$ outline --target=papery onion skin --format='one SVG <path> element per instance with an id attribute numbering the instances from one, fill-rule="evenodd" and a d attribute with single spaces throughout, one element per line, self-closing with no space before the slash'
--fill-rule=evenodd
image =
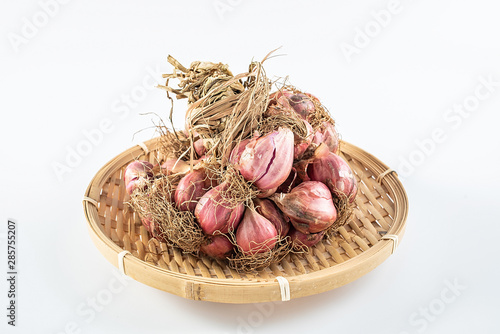
<path id="1" fill-rule="evenodd" d="M 324 125 L 323 136 L 323 141 L 328 147 L 330 151 L 337 154 L 339 149 L 339 137 L 338 133 L 335 128 L 331 123 L 326 123 L 326 121 Z"/>
<path id="2" fill-rule="evenodd" d="M 299 93 L 295 93 L 289 90 L 282 90 L 275 92 L 270 95 L 270 108 L 276 107 L 285 111 L 291 109 L 302 118 L 307 119 L 309 115 L 315 111 L 315 106 L 313 102 L 314 97 L 309 94 Z"/>
<path id="3" fill-rule="evenodd" d="M 293 164 L 294 148 L 294 136 L 292 131 L 287 128 L 282 128 L 260 137 L 251 139 L 243 150 L 237 163 L 237 167 L 243 177 L 247 180 L 254 183 L 255 186 L 262 190 L 272 189 L 278 186 L 285 181 L 289 174 Z"/>
<path id="4" fill-rule="evenodd" d="M 126 190 L 129 195 L 133 193 L 133 191 L 137 189 L 141 190 L 145 190 L 149 181 L 153 179 L 153 165 L 147 161 L 138 160 L 129 164 L 126 168 L 124 174 L 124 179 Z"/>
<path id="5" fill-rule="evenodd" d="M 321 144 L 316 150 L 313 158 L 307 168 L 307 174 L 310 179 L 315 181 L 319 181 L 327 185 L 330 190 L 333 194 L 337 194 L 341 193 L 348 197 L 350 202 L 353 202 L 357 193 L 357 182 L 351 169 L 347 162 L 339 156 L 329 151 L 327 146 L 325 144 Z"/>
<path id="6" fill-rule="evenodd" d="M 294 93 L 287 90 L 281 90 L 270 94 L 269 104 L 265 114 L 267 116 L 288 115 L 286 116 L 293 117 L 297 115 L 294 109 L 290 104 L 289 97 Z"/>
<path id="7" fill-rule="evenodd" d="M 189 171 L 190 169 L 190 165 L 186 162 L 182 160 L 176 159 L 167 159 L 161 166 L 161 173 L 165 175 L 170 175 L 180 173 L 185 173 Z"/>
<path id="8" fill-rule="evenodd" d="M 294 160 L 298 160 L 300 159 L 311 144 L 314 138 L 314 131 L 311 125 L 307 121 L 303 120 L 305 126 L 307 130 L 306 136 L 304 139 L 299 137 L 298 135 L 295 135 L 294 154 Z"/>
<path id="9" fill-rule="evenodd" d="M 334 125 L 328 122 L 323 122 L 321 129 L 318 129 L 314 135 L 312 142 L 314 144 L 319 145 L 323 143 L 328 147 L 330 151 L 337 154 L 339 150 L 339 136 L 336 130 Z"/>
<path id="10" fill-rule="evenodd" d="M 215 181 L 212 181 L 207 175 L 204 169 L 198 169 L 186 174 L 179 182 L 176 188 L 174 197 L 177 208 L 182 211 L 189 211 L 194 212 L 199 199 L 213 186 L 215 185 Z"/>
<path id="11" fill-rule="evenodd" d="M 256 211 L 265 218 L 269 220 L 275 227 L 279 236 L 283 237 L 286 236 L 290 228 L 290 223 L 285 218 L 281 212 L 275 204 L 271 200 L 267 199 L 255 199 L 254 202 Z"/>
<path id="12" fill-rule="evenodd" d="M 228 238 L 224 235 L 215 235 L 208 238 L 207 242 L 201 245 L 200 251 L 205 254 L 212 257 L 222 259 L 229 257 L 232 253 L 235 247 Z"/>
<path id="13" fill-rule="evenodd" d="M 236 232 L 236 243 L 244 254 L 255 254 L 270 251 L 276 244 L 278 234 L 276 229 L 270 221 L 252 209 L 247 209 L 241 222 Z"/>
<path id="14" fill-rule="evenodd" d="M 271 198 L 278 206 L 285 215 L 290 218 L 291 223 L 296 229 L 305 234 L 312 233 L 317 233 L 325 230 L 334 223 L 337 217 L 337 212 L 332 199 L 331 193 L 327 186 L 320 182 L 314 181 L 306 181 L 293 188 L 291 192 L 287 194 L 274 194 Z"/>
<path id="15" fill-rule="evenodd" d="M 234 231 L 242 219 L 245 208 L 244 203 L 240 203 L 233 207 L 227 200 L 223 199 L 221 193 L 228 190 L 228 186 L 227 182 L 224 182 L 219 185 L 206 192 L 199 200 L 195 210 L 195 215 L 203 231 L 207 234 L 211 235 L 219 233 L 227 233 L 230 231 Z"/>

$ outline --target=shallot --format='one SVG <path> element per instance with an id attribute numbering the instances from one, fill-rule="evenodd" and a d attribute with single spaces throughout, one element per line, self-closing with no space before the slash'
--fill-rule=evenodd
<path id="1" fill-rule="evenodd" d="M 250 139 L 246 139 L 236 144 L 236 145 L 231 152 L 230 158 L 229 161 L 234 165 L 238 165 L 240 158 L 246 147 L 246 146 L 250 141 Z"/>
<path id="2" fill-rule="evenodd" d="M 201 245 L 200 251 L 205 254 L 212 257 L 223 259 L 229 256 L 234 251 L 234 246 L 228 238 L 224 235 L 215 235 L 208 238 L 207 242 Z"/>
<path id="3" fill-rule="evenodd" d="M 339 143 L 339 137 L 338 133 L 335 128 L 334 125 L 328 122 L 323 122 L 322 126 L 322 130 L 318 129 L 314 135 L 312 143 L 319 145 L 322 143 L 326 144 L 330 151 L 334 153 L 338 153 Z"/>
<path id="4" fill-rule="evenodd" d="M 277 191 L 277 187 L 274 188 L 263 190 L 258 194 L 257 193 L 257 198 L 266 198 L 272 195 Z"/>
<path id="5" fill-rule="evenodd" d="M 278 234 L 274 225 L 267 219 L 252 209 L 247 209 L 243 218 L 236 232 L 236 242 L 243 252 L 249 254 L 255 254 L 270 251 L 276 244 Z"/>
<path id="6" fill-rule="evenodd" d="M 235 147 L 232 153 L 234 161 L 242 176 L 247 180 L 254 183 L 255 186 L 262 190 L 272 189 L 278 186 L 285 181 L 289 174 L 293 164 L 294 148 L 294 136 L 292 131 L 287 128 L 280 128 L 279 130 L 271 132 L 267 135 L 251 139 L 242 151 L 240 146 Z"/>
<path id="7" fill-rule="evenodd" d="M 317 244 L 323 237 L 326 231 L 322 231 L 317 233 L 306 234 L 299 231 L 295 229 L 291 229 L 288 235 L 289 235 L 293 244 L 294 248 L 299 248 L 299 249 L 304 246 L 311 247 Z"/>
<path id="8" fill-rule="evenodd" d="M 206 192 L 199 200 L 194 213 L 203 231 L 207 234 L 211 235 L 219 233 L 226 233 L 230 231 L 234 231 L 240 222 L 245 210 L 244 203 L 238 203 L 235 205 L 221 195 L 226 192 L 227 192 L 228 186 L 227 182 L 224 182 L 219 185 Z"/>
<path id="9" fill-rule="evenodd" d="M 316 98 L 309 94 L 299 93 L 295 93 L 289 90 L 282 90 L 271 94 L 270 99 L 270 107 L 273 107 L 275 105 L 282 109 L 286 110 L 291 108 L 296 113 L 303 119 L 307 119 L 309 115 L 315 111 L 315 106 L 313 102 Z"/>
<path id="10" fill-rule="evenodd" d="M 126 188 L 127 194 L 132 194 L 136 189 L 143 190 L 147 189 L 147 185 L 153 178 L 153 165 L 147 161 L 138 160 L 133 162 L 129 164 L 125 170 L 124 176 L 124 180 Z"/>
<path id="11" fill-rule="evenodd" d="M 164 240 L 162 235 L 161 234 L 159 224 L 149 215 L 147 216 L 141 216 L 141 221 L 146 230 L 151 233 L 153 237 L 157 238 L 159 240 Z"/>
<path id="12" fill-rule="evenodd" d="M 279 193 L 289 193 L 291 190 L 293 188 L 301 182 L 299 179 L 298 175 L 297 170 L 294 166 L 292 168 L 289 175 L 285 181 L 277 188 L 276 192 Z"/>
<path id="13" fill-rule="evenodd" d="M 182 211 L 194 211 L 199 200 L 215 183 L 206 173 L 204 169 L 198 169 L 188 173 L 180 180 L 175 192 L 174 198 L 178 209 Z"/>
<path id="14" fill-rule="evenodd" d="M 255 199 L 254 201 L 257 212 L 267 219 L 274 225 L 276 229 L 278 234 L 282 237 L 286 236 L 290 228 L 290 224 L 285 218 L 281 212 L 271 200 L 265 199 Z"/>
<path id="15" fill-rule="evenodd" d="M 200 157 L 204 156 L 207 151 L 207 149 L 205 145 L 205 139 L 200 138 L 193 143 L 194 148 L 198 156 Z"/>
<path id="16" fill-rule="evenodd" d="M 314 181 L 306 181 L 293 188 L 290 193 L 276 194 L 270 197 L 278 206 L 285 215 L 289 217 L 293 226 L 299 231 L 303 233 L 316 233 L 325 230 L 334 223 L 337 217 L 337 212 L 332 199 L 331 193 L 327 186 L 320 182 Z"/>
<path id="17" fill-rule="evenodd" d="M 324 144 L 321 144 L 315 151 L 314 156 L 307 166 L 307 174 L 310 180 L 322 182 L 327 185 L 331 192 L 337 195 L 340 193 L 344 194 L 348 198 L 350 202 L 354 201 L 357 191 L 357 183 L 353 173 L 347 162 L 337 155 L 329 151 L 328 147 Z"/>

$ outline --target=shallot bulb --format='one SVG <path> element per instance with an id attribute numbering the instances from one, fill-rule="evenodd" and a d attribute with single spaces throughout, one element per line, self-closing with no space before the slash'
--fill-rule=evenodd
<path id="1" fill-rule="evenodd" d="M 318 233 L 305 234 L 293 228 L 292 228 L 288 234 L 290 237 L 294 247 L 299 249 L 303 247 L 304 246 L 311 247 L 317 244 L 323 237 L 326 231 L 322 231 Z"/>
<path id="2" fill-rule="evenodd" d="M 312 160 L 307 167 L 307 174 L 310 179 L 314 181 L 320 181 L 327 185 L 331 192 L 337 195 L 341 193 L 348 197 L 350 202 L 353 202 L 357 193 L 357 182 L 351 169 L 345 160 L 344 160 L 339 156 L 329 151 L 328 147 L 324 144 L 321 144 L 316 150 L 312 159 Z"/>
<path id="3" fill-rule="evenodd" d="M 315 106 L 312 100 L 311 96 L 304 94 L 300 93 L 292 95 L 289 99 L 290 99 L 290 104 L 297 114 L 299 114 L 302 118 L 307 119 L 307 118 L 311 112 L 312 114 L 315 110 Z"/>
<path id="4" fill-rule="evenodd" d="M 230 231 L 234 231 L 240 222 L 245 210 L 244 203 L 240 203 L 235 206 L 226 199 L 221 196 L 223 192 L 227 191 L 228 187 L 227 182 L 224 182 L 219 185 L 206 192 L 199 200 L 194 213 L 202 229 L 206 234 L 213 235 L 219 233 L 226 233 Z"/>
<path id="5" fill-rule="evenodd" d="M 213 236 L 210 236 L 206 243 L 202 244 L 200 248 L 201 252 L 209 256 L 216 258 L 223 259 L 230 256 L 233 251 L 234 246 L 228 238 L 224 235 L 217 235 Z"/>
<path id="6" fill-rule="evenodd" d="M 314 135 L 312 143 L 319 145 L 324 142 L 331 152 L 336 153 L 338 152 L 339 144 L 339 136 L 336 130 L 334 125 L 328 122 L 323 122 L 322 126 L 322 130 L 318 129 Z"/>
<path id="7" fill-rule="evenodd" d="M 278 234 L 282 237 L 286 236 L 290 228 L 290 224 L 285 218 L 281 212 L 271 200 L 265 199 L 255 199 L 254 202 L 256 211 L 261 215 L 267 219 L 274 225 L 276 229 Z"/>
<path id="8" fill-rule="evenodd" d="M 274 225 L 267 219 L 252 209 L 247 209 L 241 222 L 236 232 L 236 243 L 241 249 L 243 253 L 254 254 L 270 251 L 276 244 L 278 234 Z"/>
<path id="9" fill-rule="evenodd" d="M 128 194 L 132 194 L 135 189 L 144 190 L 147 188 L 147 184 L 152 180 L 154 175 L 153 170 L 153 166 L 150 162 L 138 160 L 131 163 L 126 167 L 124 175 L 124 179 L 126 190 Z"/>
<path id="10" fill-rule="evenodd" d="M 167 159 L 161 166 L 161 173 L 165 174 L 166 175 L 170 175 L 180 173 L 185 173 L 190 170 L 190 165 L 186 162 L 182 160 L 178 159 Z"/>
<path id="11" fill-rule="evenodd" d="M 232 153 L 235 164 L 243 177 L 248 181 L 253 182 L 255 186 L 261 190 L 265 190 L 275 188 L 285 181 L 289 174 L 293 164 L 294 148 L 294 136 L 292 131 L 287 128 L 281 128 L 264 136 L 253 138 L 246 144 L 245 149 L 240 152 L 241 146 L 236 146 Z"/>
<path id="12" fill-rule="evenodd" d="M 198 169 L 186 174 L 179 182 L 175 191 L 174 199 L 178 209 L 182 211 L 189 211 L 193 212 L 195 209 L 199 199 L 215 184 L 207 175 L 204 169 Z"/>
<path id="13" fill-rule="evenodd" d="M 325 230 L 334 223 L 337 218 L 337 212 L 332 199 L 331 193 L 327 186 L 320 182 L 316 181 L 306 181 L 293 188 L 289 194 L 274 194 L 271 198 L 277 205 L 285 215 L 289 217 L 293 226 L 299 231 L 306 234 L 313 233 L 317 233 Z"/>
<path id="14" fill-rule="evenodd" d="M 288 110 L 292 110 L 299 115 L 302 119 L 307 119 L 310 113 L 313 113 L 315 110 L 315 106 L 312 99 L 317 99 L 313 96 L 309 94 L 295 93 L 289 90 L 281 90 L 270 95 L 270 109 L 274 108 L 278 111 L 280 109 L 284 110 L 284 114 Z"/>
<path id="15" fill-rule="evenodd" d="M 207 149 L 205 145 L 205 139 L 199 138 L 201 139 L 196 140 L 193 144 L 195 151 L 199 157 L 200 157 L 204 156 L 207 151 Z"/>
<path id="16" fill-rule="evenodd" d="M 272 93 L 270 96 L 269 103 L 268 107 L 266 111 L 266 116 L 285 115 L 292 117 L 297 115 L 295 111 L 291 105 L 290 106 L 289 97 L 293 95 L 293 92 L 286 90 L 283 90 Z"/>
<path id="17" fill-rule="evenodd" d="M 193 147 L 198 157 L 201 157 L 205 155 L 207 151 L 207 145 L 208 139 L 202 138 L 197 131 L 193 130 L 191 130 L 191 127 L 187 124 L 186 123 L 187 129 L 183 131 L 183 133 L 186 139 L 194 140 L 193 145 Z M 199 138 L 195 140 L 194 141 L 195 138 Z"/>

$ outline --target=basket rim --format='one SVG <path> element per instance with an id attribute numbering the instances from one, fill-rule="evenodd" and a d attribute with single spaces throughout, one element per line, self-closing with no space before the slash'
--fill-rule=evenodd
<path id="1" fill-rule="evenodd" d="M 278 292 L 276 296 L 271 296 L 272 300 L 279 300 L 279 284 L 275 281 L 263 278 L 250 280 L 246 278 L 210 278 L 178 273 L 153 265 L 134 256 L 127 256 L 124 260 L 125 268 L 140 268 L 156 278 L 165 277 L 183 281 L 178 283 L 187 289 L 192 288 L 196 285 L 207 285 L 223 287 L 232 286 L 242 288 L 269 288 Z M 389 257 L 392 253 L 393 240 L 379 240 L 378 242 L 362 253 L 350 259 L 331 267 L 308 273 L 287 277 L 293 293 L 294 288 L 300 290 L 300 283 L 307 282 L 319 287 L 325 283 L 325 276 L 341 275 L 348 271 L 359 269 L 360 266 L 365 265 L 369 258 L 378 258 L 366 270 L 349 281 L 339 285 L 343 285 L 369 272 Z M 85 196 L 98 201 L 102 187 L 109 178 L 112 173 L 126 164 L 144 154 L 143 145 L 136 145 L 117 155 L 105 164 L 92 179 L 85 192 Z M 117 245 L 101 231 L 97 207 L 88 201 L 83 201 L 83 207 L 91 238 L 100 251 L 112 265 L 118 268 L 117 255 L 124 250 Z M 393 196 L 393 200 L 395 204 L 399 202 L 402 209 L 395 211 L 394 222 L 386 233 L 398 235 L 399 242 L 403 237 L 409 209 L 408 197 L 401 182 L 394 173 L 390 173 L 381 180 Z M 390 168 L 371 154 L 352 144 L 342 140 L 341 151 L 357 158 L 364 157 L 363 165 L 370 169 L 374 172 L 380 174 L 386 171 Z M 157 137 L 143 143 L 149 151 L 155 151 L 160 144 Z M 129 276 L 144 283 L 144 276 L 131 272 Z M 193 299 L 201 299 L 202 296 L 192 295 Z M 153 279 L 151 286 L 159 288 Z M 328 288 L 317 292 L 331 290 Z M 237 302 L 254 302 L 245 300 Z"/>

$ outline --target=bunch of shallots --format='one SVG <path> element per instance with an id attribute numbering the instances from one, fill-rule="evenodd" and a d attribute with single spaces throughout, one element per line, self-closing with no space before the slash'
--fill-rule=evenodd
<path id="1" fill-rule="evenodd" d="M 179 159 L 167 159 L 159 168 L 161 177 L 177 175 L 179 180 L 171 188 L 171 194 L 162 200 L 171 201 L 172 209 L 191 213 L 195 222 L 201 229 L 205 237 L 199 246 L 199 251 L 212 257 L 225 258 L 237 254 L 248 256 L 271 252 L 280 241 L 290 240 L 295 248 L 310 247 L 319 242 L 328 230 L 334 228 L 339 214 L 337 204 L 344 200 L 344 205 L 353 203 L 357 192 L 356 180 L 348 164 L 338 155 L 339 139 L 333 123 L 323 122 L 314 128 L 309 122 L 314 121 L 317 99 L 311 95 L 284 90 L 271 95 L 264 119 L 284 115 L 301 123 L 307 131 L 300 136 L 290 128 L 278 126 L 273 130 L 261 135 L 257 130 L 252 137 L 241 141 L 234 146 L 228 162 L 255 191 L 256 196 L 248 200 L 234 201 L 239 196 L 232 196 L 231 182 L 227 180 L 220 182 L 204 160 L 196 160 L 194 168 L 190 168 L 189 162 Z M 127 166 L 124 177 L 128 194 L 147 193 L 148 185 L 154 181 L 154 165 L 144 161 L 136 161 Z M 151 219 L 149 214 L 143 214 L 142 223 L 156 237 L 164 222 Z M 197 139 L 194 146 L 199 156 L 204 156 L 208 151 Z"/>
<path id="2" fill-rule="evenodd" d="M 135 161 L 128 166 L 124 174 L 125 186 L 131 198 L 130 204 L 140 214 L 143 225 L 155 237 L 190 252 L 201 253 L 220 259 L 226 258 L 238 269 L 256 269 L 268 265 L 291 250 L 303 251 L 319 242 L 324 236 L 334 232 L 348 220 L 357 192 L 357 183 L 351 168 L 339 155 L 339 137 L 332 119 L 316 97 L 287 87 L 270 94 L 270 82 L 265 76 L 260 63 L 252 62 L 249 72 L 234 77 L 223 64 L 194 62 L 189 69 L 168 57 L 177 70 L 163 77 L 180 79 L 180 88 L 161 87 L 180 98 L 188 98 L 189 106 L 186 116 L 186 130 L 174 132 L 163 131 L 162 142 L 166 158 L 161 158 L 157 167 L 146 161 Z"/>

